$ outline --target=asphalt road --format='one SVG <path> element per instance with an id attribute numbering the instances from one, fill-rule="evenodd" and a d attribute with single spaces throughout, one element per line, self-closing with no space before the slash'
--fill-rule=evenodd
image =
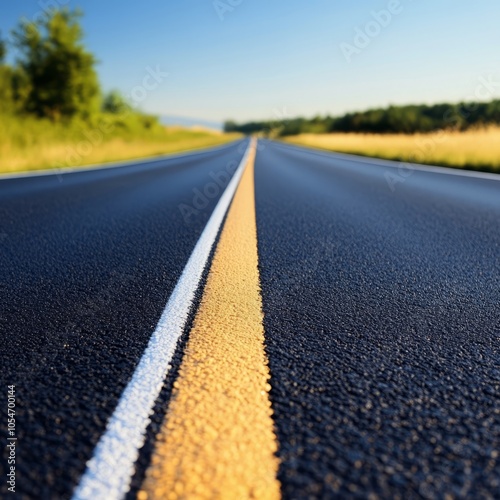
<path id="1" fill-rule="evenodd" d="M 383 162 L 352 159 L 264 142 L 256 163 L 256 203 L 264 319 L 272 380 L 271 397 L 274 407 L 282 463 L 279 475 L 285 498 L 367 498 L 370 492 L 382 498 L 500 498 L 500 181 L 416 171 L 390 189 L 386 173 L 398 174 Z"/>
<path id="2" fill-rule="evenodd" d="M 0 320 L 3 342 L 0 358 L 2 387 L 7 401 L 7 385 L 16 384 L 17 462 L 16 494 L 29 498 L 68 498 L 84 470 L 88 460 L 141 356 L 168 300 L 222 190 L 208 189 L 209 198 L 196 195 L 214 182 L 210 174 L 217 174 L 223 182 L 226 171 L 233 171 L 241 160 L 247 140 L 209 152 L 125 167 L 0 181 L 0 281 L 1 291 Z M 2 497 L 7 486 L 2 472 Z M 2 422 L 2 434 L 7 430 Z"/>
<path id="3" fill-rule="evenodd" d="M 447 498 L 500 498 L 500 182 L 493 176 L 450 175 L 437 171 L 398 169 L 387 162 L 319 152 L 260 140 L 255 165 L 255 191 L 258 251 L 266 346 L 271 378 L 270 394 L 280 459 L 278 477 L 284 498 Z M 69 498 L 138 362 L 229 176 L 243 156 L 247 140 L 212 151 L 117 168 L 0 181 L 0 325 L 4 341 L 0 356 L 2 388 L 16 384 L 17 488 L 18 498 Z M 184 346 L 182 342 L 154 414 L 161 423 Z M 139 488 L 150 451 L 142 451 L 134 483 Z M 214 173 L 222 186 L 213 190 Z"/>

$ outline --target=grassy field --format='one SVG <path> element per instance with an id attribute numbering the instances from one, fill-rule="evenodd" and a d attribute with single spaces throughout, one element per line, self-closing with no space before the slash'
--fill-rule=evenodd
<path id="1" fill-rule="evenodd" d="M 0 116 L 0 173 L 10 173 L 43 169 L 85 166 L 91 164 L 140 158 L 201 148 L 224 144 L 238 138 L 240 134 L 225 134 L 204 130 L 194 130 L 154 125 L 149 129 L 145 129 L 142 123 L 135 126 L 130 121 L 133 117 L 125 123 L 114 121 L 112 117 L 105 125 L 100 121 L 91 126 L 79 123 L 64 124 L 55 124 L 49 121 L 26 117 L 21 120 L 17 117 L 9 116 Z"/>
<path id="2" fill-rule="evenodd" d="M 286 142 L 334 151 L 393 160 L 478 170 L 500 173 L 500 127 L 490 127 L 465 132 L 445 131 L 428 134 L 405 135 L 401 134 L 358 134 L 352 133 L 344 134 L 340 133 L 326 134 L 303 134 L 284 138 Z"/>

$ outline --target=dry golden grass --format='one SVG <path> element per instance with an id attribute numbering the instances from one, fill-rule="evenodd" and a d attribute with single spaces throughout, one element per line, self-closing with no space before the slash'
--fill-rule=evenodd
<path id="1" fill-rule="evenodd" d="M 158 134 L 149 138 L 145 136 L 135 138 L 111 137 L 103 139 L 99 144 L 92 144 L 88 141 L 84 140 L 77 141 L 67 137 L 56 138 L 49 137 L 45 140 L 38 138 L 31 138 L 27 135 L 22 142 L 13 140 L 5 135 L 0 140 L 0 173 L 10 173 L 43 169 L 71 167 L 75 167 L 114 161 L 135 159 L 191 150 L 224 144 L 237 139 L 240 134 L 222 134 L 217 132 L 201 131 L 192 131 L 187 129 L 167 128 L 165 134 L 159 137 Z M 86 137 L 77 137 L 82 140 Z"/>
<path id="2" fill-rule="evenodd" d="M 367 134 L 343 133 L 321 134 L 303 134 L 286 138 L 286 142 L 334 151 L 388 159 L 408 161 L 418 163 L 491 171 L 500 171 L 500 127 L 490 127 L 464 132 L 444 131 L 428 134 L 405 135 L 399 134 Z"/>

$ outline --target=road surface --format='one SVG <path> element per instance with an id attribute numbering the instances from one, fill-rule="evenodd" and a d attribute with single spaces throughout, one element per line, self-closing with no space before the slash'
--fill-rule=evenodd
<path id="1" fill-rule="evenodd" d="M 258 142 L 255 159 L 248 139 L 214 150 L 113 168 L 0 180 L 0 281 L 2 296 L 0 322 L 5 343 L 0 356 L 6 407 L 8 385 L 15 385 L 16 491 L 19 498 L 159 498 L 162 490 L 181 497 L 197 486 L 182 478 L 200 466 L 193 457 L 213 446 L 218 468 L 207 457 L 198 478 L 209 485 L 205 498 L 217 493 L 215 482 L 237 488 L 224 477 L 256 469 L 245 496 L 259 491 L 269 498 L 489 498 L 500 497 L 500 176 L 408 167 L 389 162 L 320 152 L 263 140 Z M 246 433 L 252 443 L 254 427 L 263 437 L 253 456 L 237 438 L 222 440 L 219 426 L 239 427 L 248 416 Z M 234 353 L 233 325 L 243 318 L 247 352 Z M 160 475 L 181 478 L 159 487 L 151 463 L 165 463 Z M 205 433 L 204 415 L 221 414 L 220 424 L 209 423 L 215 434 Z M 263 397 L 254 404 L 245 396 L 231 406 L 247 386 Z M 231 311 L 214 339 L 209 335 L 225 310 Z M 175 335 L 169 325 L 174 313 L 180 318 Z M 245 463 L 244 471 L 231 469 L 235 461 Z M 191 427 L 185 423 L 202 408 Z M 166 350 L 162 338 L 173 339 Z M 267 474 L 261 490 L 255 486 Z M 253 317 L 247 301 L 257 308 Z M 227 450 L 235 444 L 236 458 Z"/>

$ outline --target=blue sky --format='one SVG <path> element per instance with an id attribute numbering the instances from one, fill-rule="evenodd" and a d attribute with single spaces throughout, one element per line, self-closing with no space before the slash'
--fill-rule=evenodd
<path id="1" fill-rule="evenodd" d="M 140 2 L 126 2 L 122 0 L 18 0 L 1 5 L 0 29 L 4 37 L 22 15 L 31 20 L 45 5 L 58 4 L 81 8 L 85 14 L 83 21 L 87 46 L 99 59 L 98 73 L 104 89 L 118 88 L 127 95 L 140 84 L 150 68 L 158 67 L 169 75 L 153 90 L 149 91 L 140 107 L 156 114 L 185 116 L 217 121 L 232 118 L 238 121 L 271 118 L 277 114 L 300 115 L 335 114 L 390 104 L 458 101 L 473 97 L 481 78 L 500 83 L 500 3 L 496 0 L 239 0 L 144 0 Z M 372 13 L 393 10 L 390 19 L 376 20 Z M 347 43 L 356 50 L 349 63 L 344 54 L 347 47 Z M 362 35 L 355 44 L 356 28 L 363 32 L 369 31 L 368 44 Z M 491 97 L 500 97 L 500 87 L 495 85 Z"/>

